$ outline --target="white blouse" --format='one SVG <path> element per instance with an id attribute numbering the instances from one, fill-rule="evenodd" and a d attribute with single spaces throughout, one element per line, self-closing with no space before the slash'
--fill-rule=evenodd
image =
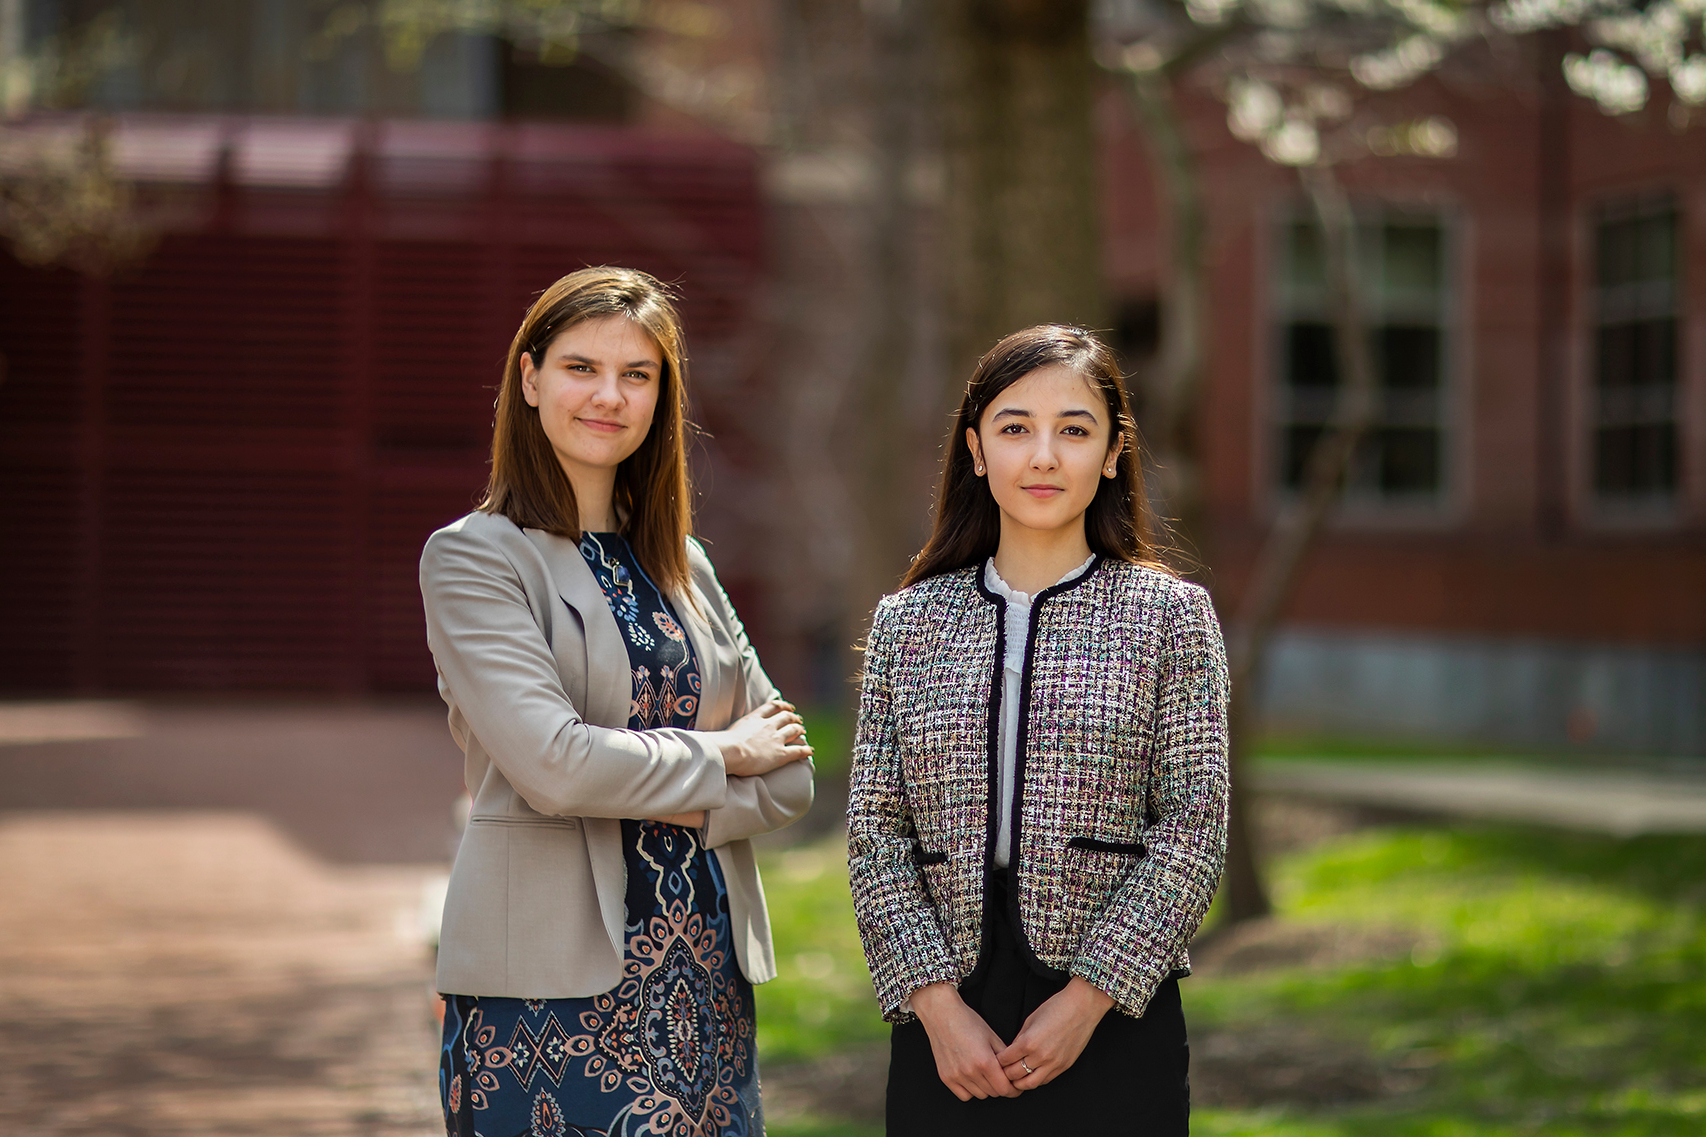
<path id="1" fill-rule="evenodd" d="M 995 865 L 1006 867 L 1010 861 L 1011 821 L 1015 784 L 1016 753 L 1024 662 L 1034 597 L 1014 590 L 1001 578 L 991 557 L 985 564 L 984 579 L 987 589 L 1006 599 L 1004 637 L 1003 684 L 1000 705 L 1000 769 L 998 826 L 994 857 Z M 1055 585 L 1062 584 L 1080 577 L 1096 559 L 1094 553 L 1079 566 L 1067 572 Z"/>

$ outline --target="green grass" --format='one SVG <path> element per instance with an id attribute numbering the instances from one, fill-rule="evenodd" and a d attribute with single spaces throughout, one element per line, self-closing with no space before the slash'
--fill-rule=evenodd
<path id="1" fill-rule="evenodd" d="M 1432 1070 L 1426 1087 L 1403 1098 L 1309 1115 L 1298 1111 L 1198 1111 L 1197 1133 L 1289 1137 L 1500 1137 L 1520 1135 L 1699 1137 L 1706 1125 L 1706 839 L 1654 838 L 1628 841 L 1492 827 L 1449 831 L 1417 829 L 1371 831 L 1286 859 L 1272 873 L 1277 907 L 1296 921 L 1375 926 L 1405 925 L 1423 934 L 1409 961 L 1236 979 L 1194 979 L 1185 985 L 1188 1016 L 1198 1029 L 1294 1023 L 1302 1030 L 1338 1037 L 1391 1063 Z"/>
<path id="2" fill-rule="evenodd" d="M 1344 759 L 1355 760 L 1396 759 L 1408 761 L 1435 759 L 1460 760 L 1466 759 L 1501 758 L 1532 762 L 1549 760 L 1573 764 L 1581 762 L 1581 756 L 1572 752 L 1564 754 L 1528 750 L 1515 746 L 1491 747 L 1485 745 L 1437 740 L 1396 738 L 1354 738 L 1300 734 L 1272 734 L 1261 737 L 1252 747 L 1253 756 L 1262 759 Z"/>
<path id="3" fill-rule="evenodd" d="M 1675 759 L 1656 759 L 1650 755 L 1613 753 L 1586 746 L 1528 747 L 1421 738 L 1324 736 L 1299 733 L 1271 733 L 1256 740 L 1251 749 L 1252 756 L 1262 761 L 1317 760 L 1426 762 L 1431 761 L 1456 762 L 1492 759 L 1520 765 L 1587 769 L 1653 765 L 1676 766 Z"/>
<path id="4" fill-rule="evenodd" d="M 810 1120 L 781 1123 L 767 1122 L 766 1130 L 769 1137 L 880 1137 L 884 1129 L 880 1126 L 870 1126 L 856 1123 L 839 1121 Z"/>
<path id="5" fill-rule="evenodd" d="M 819 777 L 845 778 L 850 770 L 853 735 L 852 726 L 845 712 L 835 708 L 815 707 L 800 707 L 800 713 L 807 729 L 808 739 L 813 748 L 813 761 Z"/>
<path id="6" fill-rule="evenodd" d="M 1491 826 L 1448 829 L 1419 827 L 1367 830 L 1285 858 L 1269 868 L 1275 903 L 1282 918 L 1296 922 L 1415 930 L 1419 947 L 1406 959 L 1325 970 L 1293 970 L 1215 979 L 1198 976 L 1182 985 L 1193 1032 L 1294 1026 L 1300 1037 L 1329 1038 L 1395 1066 L 1427 1071 L 1421 1087 L 1400 1097 L 1312 1111 L 1295 1108 L 1196 1110 L 1192 1132 L 1213 1137 L 1694 1137 L 1706 1134 L 1706 839 L 1675 837 L 1630 840 Z M 763 868 L 778 948 L 779 979 L 758 988 L 759 1048 L 765 1062 L 803 1060 L 884 1039 L 853 925 L 842 844 L 834 840 L 766 855 Z M 876 1130 L 816 1119 L 772 1128 L 775 1137 L 874 1137 Z"/>
<path id="7" fill-rule="evenodd" d="M 880 1017 L 857 934 L 848 885 L 844 843 L 837 837 L 810 845 L 768 853 L 761 863 L 777 955 L 778 978 L 756 988 L 758 1047 L 762 1063 L 816 1058 L 836 1050 L 886 1039 L 889 1030 Z"/>

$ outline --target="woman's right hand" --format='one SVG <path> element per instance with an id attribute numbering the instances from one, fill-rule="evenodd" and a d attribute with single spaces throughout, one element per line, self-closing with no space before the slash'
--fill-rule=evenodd
<path id="1" fill-rule="evenodd" d="M 746 776 L 762 775 L 789 763 L 812 755 L 813 751 L 806 741 L 803 723 L 794 706 L 782 700 L 769 700 L 720 733 L 719 742 L 727 775 Z"/>
<path id="2" fill-rule="evenodd" d="M 952 983 L 935 983 L 914 991 L 910 999 L 911 1006 L 925 1027 L 942 1082 L 962 1101 L 992 1097 L 1018 1097 L 1021 1092 L 1010 1081 L 996 1055 L 1005 1049 L 1005 1044 L 984 1019 L 966 1004 Z"/>

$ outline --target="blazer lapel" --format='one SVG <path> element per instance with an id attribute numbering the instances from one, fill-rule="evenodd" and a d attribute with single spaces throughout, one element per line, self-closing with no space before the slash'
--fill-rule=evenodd
<path id="1" fill-rule="evenodd" d="M 531 529 L 525 533 L 542 552 L 561 599 L 581 617 L 587 657 L 579 662 L 585 679 L 585 701 L 576 707 L 583 720 L 594 725 L 615 728 L 627 728 L 632 704 L 632 676 L 625 641 L 600 587 L 575 543 L 566 538 Z"/>
<path id="2" fill-rule="evenodd" d="M 574 541 L 532 529 L 524 531 L 542 553 L 561 600 L 579 615 L 584 633 L 586 659 L 566 662 L 580 669 L 585 680 L 585 705 L 575 705 L 585 723 L 622 730 L 628 726 L 632 704 L 632 671 L 625 641 L 600 587 Z M 582 823 L 595 889 L 607 936 L 619 957 L 624 950 L 626 867 L 621 841 L 621 821 L 607 818 L 582 818 Z M 563 675 L 566 685 L 572 677 Z"/>

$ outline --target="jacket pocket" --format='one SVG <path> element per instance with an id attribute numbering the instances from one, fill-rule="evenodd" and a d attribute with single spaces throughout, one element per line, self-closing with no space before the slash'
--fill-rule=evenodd
<path id="1" fill-rule="evenodd" d="M 1083 836 L 1072 837 L 1068 842 L 1068 847 L 1088 851 L 1132 855 L 1142 859 L 1146 854 L 1146 847 L 1140 842 L 1111 842 Z"/>
<path id="2" fill-rule="evenodd" d="M 916 848 L 913 852 L 913 859 L 915 864 L 921 867 L 946 863 L 949 858 L 947 852 L 926 850 L 922 848 Z"/>
<path id="3" fill-rule="evenodd" d="M 493 825 L 497 826 L 553 828 L 573 830 L 580 828 L 579 818 L 563 817 L 557 818 L 540 816 L 536 818 L 520 817 L 473 817 L 469 819 L 469 825 Z"/>

